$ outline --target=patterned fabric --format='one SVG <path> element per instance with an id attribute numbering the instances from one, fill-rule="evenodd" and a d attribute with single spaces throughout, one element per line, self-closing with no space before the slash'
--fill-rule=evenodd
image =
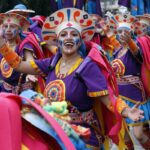
<path id="1" fill-rule="evenodd" d="M 51 82 L 46 86 L 44 93 L 45 97 L 47 97 L 50 99 L 48 100 L 57 101 L 62 101 L 66 100 L 65 95 L 65 91 L 66 93 L 64 82 L 61 80 L 55 80 Z"/>

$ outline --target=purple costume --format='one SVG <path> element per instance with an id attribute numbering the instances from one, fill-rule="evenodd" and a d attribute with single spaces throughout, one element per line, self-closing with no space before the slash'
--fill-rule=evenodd
<path id="1" fill-rule="evenodd" d="M 25 84 L 26 75 L 18 72 L 14 69 L 11 67 L 10 66 L 2 56 L 1 54 L 0 56 L 0 62 L 1 62 L 0 66 L 1 68 L 0 77 L 2 81 L 2 82 L 0 86 L 0 91 L 3 92 L 9 92 L 13 93 L 18 94 L 18 90 L 20 91 L 31 88 L 32 87 L 31 83 L 27 83 Z M 29 44 L 25 44 L 23 48 L 22 49 L 22 50 L 20 50 L 18 45 L 15 50 L 15 51 L 17 54 L 23 58 L 24 56 L 23 50 L 25 49 L 32 51 L 33 51 L 33 47 Z M 19 81 L 20 80 L 22 81 Z M 22 85 L 19 85 L 20 84 Z"/>
<path id="2" fill-rule="evenodd" d="M 69 115 L 70 115 L 72 119 L 72 123 L 79 124 L 83 126 L 88 127 L 91 129 L 91 135 L 90 140 L 86 143 L 95 147 L 99 147 L 102 141 L 100 133 L 98 133 L 93 129 L 100 127 L 99 123 L 95 114 L 92 109 L 93 107 L 93 102 L 92 97 L 103 96 L 101 95 L 106 95 L 108 94 L 107 89 L 106 80 L 104 76 L 98 66 L 93 62 L 92 61 L 87 64 L 81 72 L 80 75 L 80 79 L 75 77 L 75 73 L 77 69 L 81 63 L 83 59 L 81 57 L 71 69 L 72 71 L 68 71 L 68 75 L 64 76 L 59 73 L 59 69 L 60 59 L 57 63 L 56 68 L 51 71 L 49 70 L 49 66 L 51 62 L 52 61 L 48 58 L 49 59 L 39 60 L 35 60 L 34 68 L 37 68 L 40 73 L 47 76 L 45 92 L 44 91 L 45 96 L 49 98 L 52 101 L 61 101 L 65 100 L 69 102 Z"/>
<path id="3" fill-rule="evenodd" d="M 121 61 L 123 65 L 125 71 L 123 76 L 120 76 L 117 78 L 119 90 L 119 93 L 123 100 L 125 100 L 127 104 L 131 107 L 133 107 L 134 104 L 138 102 L 141 102 L 141 104 L 138 108 L 144 111 L 144 119 L 142 119 L 138 122 L 142 122 L 149 121 L 150 119 L 150 111 L 149 113 L 150 107 L 150 101 L 147 101 L 147 99 L 146 95 L 140 75 L 141 75 L 141 63 L 136 56 L 132 56 L 134 55 L 128 50 L 123 54 L 119 53 L 123 50 L 121 49 L 117 51 L 116 51 L 114 55 L 115 58 L 113 62 L 118 61 L 118 65 L 120 60 Z M 135 123 L 129 119 L 127 117 L 126 120 L 129 125 L 130 124 L 134 125 Z M 139 55 L 141 55 L 140 53 L 139 51 Z M 138 123 L 137 121 L 136 123 Z"/>
<path id="4" fill-rule="evenodd" d="M 31 26 L 30 24 L 29 31 L 35 33 L 38 37 L 40 41 L 44 41 L 43 40 L 41 33 L 41 28 L 37 23 L 36 21 L 35 24 L 34 22 Z"/>

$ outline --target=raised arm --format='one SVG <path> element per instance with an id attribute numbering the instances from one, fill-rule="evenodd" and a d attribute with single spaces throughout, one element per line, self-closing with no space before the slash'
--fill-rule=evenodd
<path id="1" fill-rule="evenodd" d="M 38 73 L 31 67 L 30 62 L 29 60 L 23 61 L 21 57 L 8 46 L 5 41 L 1 36 L 0 38 L 0 52 L 1 54 L 6 60 L 11 67 L 15 69 L 19 72 L 28 74 L 37 75 Z"/>

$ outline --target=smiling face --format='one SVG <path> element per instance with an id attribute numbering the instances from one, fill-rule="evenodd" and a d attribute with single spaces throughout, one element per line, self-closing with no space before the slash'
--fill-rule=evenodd
<path id="1" fill-rule="evenodd" d="M 19 34 L 20 30 L 18 26 L 14 24 L 10 23 L 7 23 L 2 25 L 3 35 L 4 36 L 6 40 L 15 40 L 16 38 Z"/>
<path id="2" fill-rule="evenodd" d="M 77 51 L 79 47 L 81 44 L 81 39 L 80 34 L 76 29 L 72 28 L 67 28 L 63 30 L 59 33 L 58 38 L 58 45 L 61 49 L 63 54 L 67 55 L 71 55 L 72 54 L 77 53 Z"/>

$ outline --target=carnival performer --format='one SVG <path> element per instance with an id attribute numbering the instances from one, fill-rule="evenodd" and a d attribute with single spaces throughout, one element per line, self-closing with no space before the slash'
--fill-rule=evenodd
<path id="1" fill-rule="evenodd" d="M 91 132 L 91 135 L 89 139 L 84 141 L 88 147 L 95 150 L 99 150 L 101 148 L 103 140 L 102 136 L 102 132 L 101 128 L 103 123 L 107 123 L 104 126 L 106 130 L 104 134 L 107 134 L 116 144 L 120 143 L 118 136 L 119 132 L 121 128 L 122 120 L 121 116 L 130 118 L 134 121 L 138 121 L 138 120 L 143 118 L 143 111 L 137 109 L 138 104 L 131 108 L 123 101 L 118 97 L 117 90 L 117 85 L 114 89 L 115 83 L 115 78 L 109 64 L 106 59 L 101 53 L 100 47 L 95 44 L 90 42 L 86 42 L 86 49 L 90 50 L 88 56 L 84 54 L 88 52 L 84 49 L 81 49 L 81 44 L 83 44 L 83 41 L 89 41 L 92 37 L 94 33 L 94 25 L 93 21 L 86 12 L 73 8 L 65 8 L 57 11 L 48 17 L 45 22 L 42 29 L 43 39 L 49 44 L 58 44 L 59 49 L 57 53 L 54 57 L 40 60 L 36 60 L 26 61 L 20 58 L 20 56 L 15 52 L 7 45 L 2 37 L 0 39 L 0 52 L 9 64 L 18 71 L 35 75 L 41 74 L 39 75 L 46 77 L 46 85 L 44 95 L 48 100 L 49 105 L 53 102 L 61 102 L 66 101 L 68 104 L 69 115 L 71 119 L 70 123 L 71 123 L 85 127 L 90 128 Z M 103 122 L 100 122 L 101 115 L 105 115 Z M 114 126 L 114 119 L 116 120 L 116 124 Z M 8 57 L 12 55 L 15 57 Z"/>
<path id="2" fill-rule="evenodd" d="M 33 18 L 28 15 L 36 13 L 35 12 L 34 10 L 28 9 L 27 8 L 24 4 L 18 4 L 16 5 L 15 5 L 13 9 L 10 10 L 6 13 L 16 13 L 23 16 L 29 21 L 30 25 L 28 28 L 28 31 L 31 32 L 35 33 L 38 37 L 40 41 L 44 41 L 42 40 L 41 31 L 41 22 L 42 24 L 45 19 L 45 17 L 43 16 L 35 17 L 32 19 Z"/>
<path id="3" fill-rule="evenodd" d="M 148 100 L 147 99 L 146 90 L 144 87 L 144 83 L 142 79 L 141 70 L 143 62 L 144 55 L 146 48 L 142 47 L 140 43 L 138 42 L 136 43 L 132 38 L 132 33 L 134 29 L 135 21 L 135 17 L 128 14 L 124 14 L 120 15 L 115 15 L 114 18 L 109 21 L 110 25 L 109 26 L 112 31 L 117 34 L 117 37 L 121 45 L 119 49 L 115 51 L 114 55 L 114 59 L 112 62 L 112 66 L 116 74 L 119 88 L 119 93 L 122 99 L 131 107 L 135 104 L 135 103 L 140 102 L 141 104 L 139 108 L 144 111 L 144 118 L 139 120 L 140 121 L 134 122 L 128 118 L 126 118 L 126 122 L 129 126 L 133 126 L 134 134 L 141 144 L 145 149 L 149 149 L 150 147 L 150 139 L 144 134 L 143 129 L 143 123 L 148 122 L 150 119 L 150 101 Z"/>
<path id="4" fill-rule="evenodd" d="M 143 53 L 144 57 L 143 58 L 143 62 L 141 71 L 141 75 L 143 80 L 144 87 L 146 91 L 147 96 L 149 97 L 150 96 L 149 92 L 150 93 L 149 89 L 150 73 L 150 68 L 149 64 L 150 58 L 149 54 L 150 50 L 150 36 L 149 38 L 150 32 L 150 16 L 149 14 L 145 14 L 143 15 L 139 15 L 135 17 L 139 20 L 134 24 L 135 31 L 136 37 L 137 35 L 137 40 L 140 44 L 140 46 L 144 49 Z M 147 121 L 144 125 L 144 130 L 146 134 L 150 137 L 149 123 Z"/>
<path id="5" fill-rule="evenodd" d="M 111 17 L 114 14 L 108 13 L 106 15 L 105 13 L 105 18 L 103 18 L 98 15 L 94 14 L 90 14 L 90 15 L 94 21 L 95 25 L 95 33 L 92 39 L 90 40 L 93 41 L 95 43 L 96 43 L 101 46 L 109 61 L 111 61 L 113 57 L 113 54 L 114 50 L 120 47 L 120 43 L 119 42 L 116 38 L 115 35 L 110 30 L 107 26 L 107 19 Z"/>
<path id="6" fill-rule="evenodd" d="M 21 43 L 24 41 L 24 37 L 22 36 L 22 32 L 27 30 L 29 26 L 29 22 L 24 17 L 14 13 L 3 13 L 5 14 L 0 14 L 2 23 L 2 33 L 1 33 L 5 40 L 5 44 L 9 45 L 10 48 L 15 52 L 24 60 L 30 60 L 35 58 L 35 53 L 33 53 L 37 50 L 34 50 L 35 48 L 32 43 L 28 42 Z M 1 86 L 1 92 L 10 92 L 18 94 L 23 90 L 32 88 L 33 86 L 31 82 L 26 82 L 26 74 L 19 73 L 10 66 L 2 55 L 0 55 L 0 57 L 1 65 L 0 63 L 1 69 L 1 78 L 3 81 L 2 85 Z M 7 59 L 10 59 L 14 57 L 12 54 L 12 56 L 10 55 L 11 56 Z M 14 63 L 16 62 L 12 62 L 10 63 Z"/>

